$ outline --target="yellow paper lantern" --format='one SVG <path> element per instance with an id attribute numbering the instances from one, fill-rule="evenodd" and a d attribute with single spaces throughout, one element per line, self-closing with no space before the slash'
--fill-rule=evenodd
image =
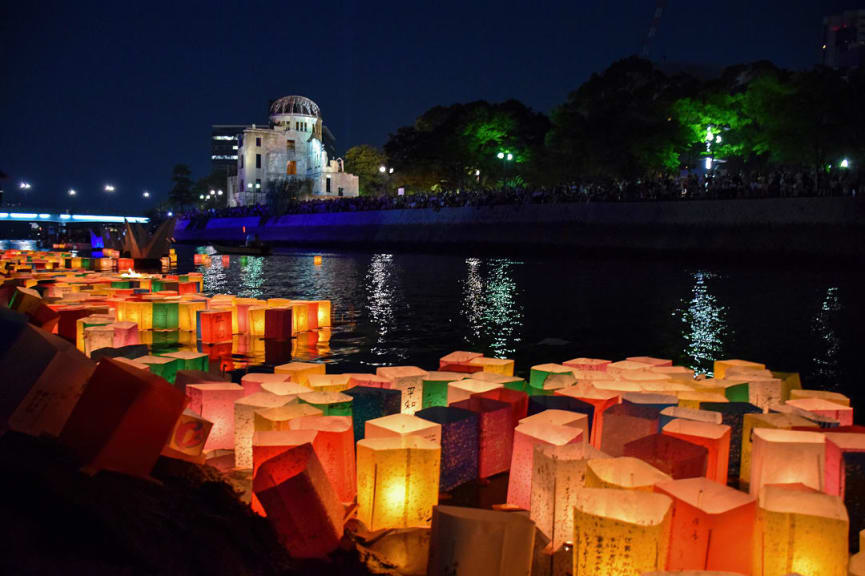
<path id="1" fill-rule="evenodd" d="M 742 437 L 739 474 L 739 487 L 743 490 L 749 490 L 751 470 L 751 466 L 753 439 L 753 431 L 758 428 L 789 429 L 793 427 L 816 427 L 816 425 L 806 419 L 794 414 L 770 413 L 766 414 L 744 414 L 742 429 Z"/>
<path id="2" fill-rule="evenodd" d="M 267 307 L 263 306 L 251 306 L 247 309 L 248 319 L 248 332 L 251 336 L 260 337 L 264 337 L 265 333 L 265 319 Z"/>
<path id="3" fill-rule="evenodd" d="M 752 435 L 753 439 L 750 483 L 749 490 L 752 495 L 757 495 L 762 487 L 767 484 L 801 484 L 822 492 L 824 487 L 825 439 L 823 433 L 764 428 L 753 429 Z"/>
<path id="4" fill-rule="evenodd" d="M 284 405 L 271 408 L 263 408 L 254 410 L 253 421 L 253 432 L 284 431 L 292 429 L 290 423 L 293 419 L 309 416 L 323 416 L 322 410 L 308 404 L 289 400 Z"/>
<path id="5" fill-rule="evenodd" d="M 478 357 L 470 360 L 468 365 L 475 366 L 480 366 L 483 372 L 498 374 L 506 376 L 513 376 L 514 372 L 514 360 L 508 359 Z"/>
<path id="6" fill-rule="evenodd" d="M 590 488 L 618 489 L 622 490 L 652 492 L 655 484 L 671 481 L 672 477 L 668 475 L 640 459 L 631 457 L 619 457 L 604 459 L 592 460 L 587 464 L 587 468 L 585 485 Z"/>
<path id="7" fill-rule="evenodd" d="M 486 392 L 492 390 L 505 387 L 501 384 L 472 379 L 460 379 L 447 384 L 447 403 L 450 404 L 469 399 L 473 394 Z"/>
<path id="8" fill-rule="evenodd" d="M 341 392 L 349 388 L 349 381 L 351 376 L 348 374 L 308 374 L 308 386 L 313 390 L 329 392 Z"/>
<path id="9" fill-rule="evenodd" d="M 357 488 L 358 518 L 372 531 L 391 528 L 430 527 L 433 506 L 438 502 L 439 474 L 441 449 L 438 444 L 417 436 L 401 436 L 399 437 L 365 439 L 357 442 Z"/>
<path id="10" fill-rule="evenodd" d="M 326 374 L 326 365 L 322 363 L 291 362 L 274 367 L 274 373 L 281 374 L 286 374 L 290 375 L 292 381 L 307 387 L 309 386 L 309 375 L 314 374 Z"/>
<path id="11" fill-rule="evenodd" d="M 818 398 L 845 406 L 851 406 L 850 398 L 843 394 L 836 392 L 820 390 L 796 389 L 790 390 L 790 399 Z"/>
<path id="12" fill-rule="evenodd" d="M 750 370 L 765 370 L 765 364 L 736 359 L 729 359 L 727 360 L 715 360 L 714 363 L 713 370 L 715 378 L 721 379 L 725 378 L 726 373 L 730 368 L 734 368 Z"/>
<path id="13" fill-rule="evenodd" d="M 412 415 L 398 413 L 365 421 L 364 438 L 381 438 L 385 437 L 418 436 L 424 438 L 437 444 L 441 444 L 441 425 L 437 423 Z"/>
<path id="14" fill-rule="evenodd" d="M 753 574 L 763 576 L 783 576 L 793 573 L 820 576 L 847 576 L 849 519 L 840 497 L 767 485 L 760 493 L 754 536 Z"/>
<path id="15" fill-rule="evenodd" d="M 865 576 L 865 529 L 859 532 L 859 553 L 851 557 L 849 562 L 848 569 L 849 576 Z"/>
<path id="16" fill-rule="evenodd" d="M 195 332 L 197 329 L 197 312 L 206 309 L 206 302 L 202 301 L 195 301 L 181 300 L 178 304 L 178 330 L 186 332 Z"/>
<path id="17" fill-rule="evenodd" d="M 573 574 L 581 576 L 637 576 L 646 571 L 665 569 L 668 556 L 672 500 L 665 495 L 643 492 L 585 488 L 577 493 L 574 511 L 574 567 Z"/>

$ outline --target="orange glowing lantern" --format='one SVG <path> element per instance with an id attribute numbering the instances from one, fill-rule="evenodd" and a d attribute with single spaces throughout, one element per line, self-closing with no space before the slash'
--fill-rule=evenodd
<path id="1" fill-rule="evenodd" d="M 114 332 L 113 339 L 113 343 L 115 347 L 120 347 L 138 344 L 140 343 L 138 328 L 137 324 L 133 322 L 117 322 L 107 325 L 113 328 Z"/>
<path id="2" fill-rule="evenodd" d="M 606 371 L 606 367 L 612 362 L 608 360 L 591 358 L 584 358 L 575 358 L 564 362 L 563 365 L 577 370 L 586 371 Z"/>
<path id="3" fill-rule="evenodd" d="M 756 496 L 765 484 L 795 484 L 799 483 L 819 491 L 824 489 L 825 439 L 822 433 L 764 428 L 757 428 L 752 431 L 753 441 L 751 460 L 750 493 Z"/>
<path id="4" fill-rule="evenodd" d="M 308 386 L 313 390 L 329 392 L 342 392 L 349 388 L 350 375 L 346 374 L 310 374 L 308 377 Z"/>
<path id="5" fill-rule="evenodd" d="M 534 447 L 540 445 L 560 446 L 575 443 L 583 443 L 583 432 L 581 428 L 536 422 L 520 423 L 515 430 L 508 488 L 507 503 L 529 511 L 531 504 L 532 478 Z"/>
<path id="6" fill-rule="evenodd" d="M 704 447 L 707 451 L 706 477 L 721 484 L 727 485 L 731 430 L 729 426 L 689 420 L 675 419 L 664 426 L 662 433 L 696 445 Z"/>
<path id="7" fill-rule="evenodd" d="M 334 488 L 340 501 L 347 504 L 353 502 L 356 492 L 355 461 L 355 443 L 351 417 L 341 416 L 330 416 L 311 415 L 295 418 L 289 421 L 289 430 L 313 430 L 317 432 L 313 446 L 326 474 Z"/>
<path id="8" fill-rule="evenodd" d="M 797 389 L 792 389 L 790 392 L 790 399 L 795 400 L 809 398 L 818 398 L 845 406 L 850 406 L 851 404 L 849 397 L 841 393 L 821 390 Z"/>
<path id="9" fill-rule="evenodd" d="M 739 471 L 739 487 L 743 490 L 749 490 L 751 470 L 753 439 L 753 431 L 758 428 L 789 429 L 796 427 L 807 427 L 816 428 L 816 425 L 798 415 L 771 413 L 765 414 L 744 414 L 741 430 L 741 443 Z"/>
<path id="10" fill-rule="evenodd" d="M 321 557 L 337 548 L 342 534 L 343 508 L 311 444 L 304 444 L 288 449 L 279 455 L 264 462 L 253 479 L 253 490 L 277 533 L 291 556 L 298 558 Z"/>
<path id="11" fill-rule="evenodd" d="M 206 302 L 194 300 L 181 300 L 178 304 L 178 326 L 179 330 L 187 332 L 197 332 L 197 313 L 206 309 Z"/>
<path id="12" fill-rule="evenodd" d="M 210 343 L 231 342 L 232 338 L 231 323 L 231 310 L 212 309 L 198 312 L 201 331 L 201 341 L 205 343 Z"/>
<path id="13" fill-rule="evenodd" d="M 716 378 L 721 379 L 725 378 L 727 370 L 734 368 L 740 370 L 765 370 L 765 366 L 764 364 L 735 359 L 731 359 L 727 360 L 715 360 L 713 368 L 714 376 Z"/>
<path id="14" fill-rule="evenodd" d="M 204 449 L 208 451 L 218 449 L 234 449 L 234 403 L 243 397 L 244 389 L 239 385 L 228 382 L 214 382 L 210 383 L 189 384 L 186 388 L 186 393 L 189 398 L 189 409 L 214 424 Z"/>
<path id="15" fill-rule="evenodd" d="M 433 506 L 438 502 L 441 447 L 437 444 L 416 435 L 384 438 L 364 439 L 357 442 L 357 488 L 358 518 L 372 531 L 389 528 L 430 527 Z"/>
<path id="16" fill-rule="evenodd" d="M 585 488 L 578 492 L 574 509 L 574 574 L 581 576 L 634 576 L 647 571 L 665 569 L 669 548 L 672 500 L 661 494 L 604 489 Z M 603 462 L 607 460 L 596 460 L 589 462 Z"/>
<path id="17" fill-rule="evenodd" d="M 330 300 L 318 300 L 312 302 L 317 305 L 317 324 L 319 328 L 328 328 L 332 326 L 331 311 L 332 308 Z"/>
<path id="18" fill-rule="evenodd" d="M 308 387 L 309 383 L 309 375 L 314 374 L 326 374 L 326 364 L 322 363 L 291 362 L 286 364 L 281 365 L 274 367 L 274 373 L 279 374 L 288 374 L 292 381 Z"/>
<path id="19" fill-rule="evenodd" d="M 253 436 L 252 445 L 253 464 L 252 473 L 254 478 L 263 463 L 285 452 L 290 448 L 306 444 L 313 444 L 317 435 L 315 430 L 286 430 L 278 430 L 256 431 Z M 257 514 L 261 516 L 267 516 L 255 493 L 253 492 L 250 499 L 250 508 Z"/>
<path id="20" fill-rule="evenodd" d="M 294 400 L 290 400 L 285 404 L 281 406 L 270 408 L 263 408 L 255 410 L 253 418 L 253 428 L 255 432 L 266 431 L 283 431 L 290 430 L 290 422 L 295 419 L 306 416 L 323 416 L 322 410 L 307 404 L 301 403 Z"/>
<path id="21" fill-rule="evenodd" d="M 470 362 L 474 359 L 482 357 L 481 353 L 465 351 L 455 351 L 440 358 L 438 371 L 461 371 L 453 369 L 456 368 L 469 366 Z"/>
<path id="22" fill-rule="evenodd" d="M 491 358 L 481 357 L 472 358 L 468 364 L 471 366 L 479 366 L 482 372 L 512 377 L 514 372 L 515 361 L 511 359 Z"/>
<path id="23" fill-rule="evenodd" d="M 469 399 L 473 394 L 486 392 L 504 387 L 501 384 L 471 379 L 460 379 L 447 384 L 447 403 L 450 404 Z"/>
<path id="24" fill-rule="evenodd" d="M 265 337 L 266 321 L 266 310 L 269 309 L 265 306 L 250 306 L 247 310 L 248 318 L 247 322 L 248 328 L 248 332 L 251 336 L 260 337 Z"/>
<path id="25" fill-rule="evenodd" d="M 555 391 L 556 395 L 571 397 L 593 406 L 594 410 L 590 441 L 593 446 L 600 447 L 603 432 L 604 412 L 609 408 L 619 403 L 621 399 L 621 395 L 614 391 L 598 389 L 593 386 L 585 386 L 578 385 Z"/>
<path id="26" fill-rule="evenodd" d="M 838 421 L 841 426 L 851 426 L 853 423 L 853 408 L 834 402 L 820 398 L 802 398 L 789 400 L 785 403 L 805 411 Z"/>
<path id="27" fill-rule="evenodd" d="M 294 399 L 303 394 L 312 392 L 312 389 L 289 380 L 281 381 L 274 379 L 267 379 L 260 382 L 261 390 L 274 394 Z M 280 376 L 288 376 L 286 375 L 277 375 Z"/>
<path id="28" fill-rule="evenodd" d="M 255 420 L 254 418 L 256 410 L 280 407 L 289 403 L 292 399 L 265 392 L 261 392 L 238 399 L 234 404 L 235 466 L 242 469 L 252 467 L 252 438 L 254 431 Z"/>
<path id="29" fill-rule="evenodd" d="M 704 478 L 689 478 L 656 484 L 655 491 L 670 497 L 673 501 L 670 547 L 667 568 L 682 570 L 711 570 L 750 573 L 752 558 L 752 543 L 756 504 L 754 498 L 742 492 Z"/>

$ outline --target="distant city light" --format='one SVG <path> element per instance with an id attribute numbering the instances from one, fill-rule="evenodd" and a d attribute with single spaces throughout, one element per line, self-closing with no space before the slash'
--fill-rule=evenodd
<path id="1" fill-rule="evenodd" d="M 512 153 L 508 153 L 507 156 L 507 160 L 509 161 L 513 160 L 513 155 Z"/>
<path id="2" fill-rule="evenodd" d="M 504 154 L 503 152 L 498 152 L 497 157 L 497 158 L 502 159 L 504 158 Z"/>
<path id="3" fill-rule="evenodd" d="M 144 191 L 142 195 L 143 195 L 144 198 L 148 198 L 150 197 L 150 193 L 148 191 Z"/>
<path id="4" fill-rule="evenodd" d="M 840 163 L 839 166 L 842 168 L 849 168 L 849 161 L 847 158 L 843 158 Z"/>
<path id="5" fill-rule="evenodd" d="M 173 216 L 173 212 L 172 211 L 168 211 L 167 214 L 168 217 L 172 217 Z"/>
<path id="6" fill-rule="evenodd" d="M 210 189 L 212 190 L 209 191 L 209 195 L 213 196 L 214 195 L 216 194 L 215 190 Z"/>
<path id="7" fill-rule="evenodd" d="M 380 165 L 379 168 L 379 172 L 381 173 L 385 173 L 386 171 L 386 167 L 384 165 Z"/>
<path id="8" fill-rule="evenodd" d="M 68 191 L 68 195 L 73 197 L 76 196 L 77 193 L 75 189 L 69 189 Z"/>
<path id="9" fill-rule="evenodd" d="M 222 194 L 223 196 L 223 189 L 222 191 L 221 189 L 217 191 L 217 195 L 221 196 Z"/>
<path id="10" fill-rule="evenodd" d="M 113 192 L 115 191 L 115 187 L 114 186 L 110 184 L 106 184 L 103 189 L 107 192 Z"/>
<path id="11" fill-rule="evenodd" d="M 22 181 L 19 186 L 20 189 L 24 190 L 28 190 L 32 187 L 30 183 Z"/>
<path id="12" fill-rule="evenodd" d="M 392 167 L 388 169 L 388 173 L 391 174 L 395 171 L 394 170 Z"/>
<path id="13" fill-rule="evenodd" d="M 202 193 L 200 196 L 199 194 L 199 199 L 202 200 L 204 199 L 204 195 Z"/>
<path id="14" fill-rule="evenodd" d="M 480 171 L 481 170 L 477 169 L 475 171 L 475 176 L 479 176 L 480 175 Z"/>
<path id="15" fill-rule="evenodd" d="M 707 157 L 705 160 L 705 166 L 706 170 L 711 170 L 712 168 L 712 164 L 713 162 L 711 157 Z"/>

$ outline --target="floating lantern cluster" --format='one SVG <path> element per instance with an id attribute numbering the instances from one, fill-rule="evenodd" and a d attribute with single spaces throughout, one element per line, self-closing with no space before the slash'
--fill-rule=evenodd
<path id="1" fill-rule="evenodd" d="M 291 340 L 330 326 L 330 302 L 277 299 L 262 301 L 201 294 L 197 275 L 125 277 L 60 265 L 61 255 L 9 251 L 1 255 L 7 279 L 0 288 L 2 311 L 4 347 L 0 352 L 0 368 L 7 377 L 0 400 L 1 428 L 53 437 L 70 448 L 87 472 L 106 470 L 147 477 L 159 456 L 209 464 L 248 477 L 253 512 L 266 517 L 292 557 L 321 557 L 337 549 L 349 519 L 360 521 L 368 533 L 421 530 L 430 544 L 408 552 L 428 556 L 428 574 L 562 574 L 607 576 L 678 573 L 828 576 L 865 573 L 858 535 L 865 527 L 865 427 L 855 426 L 849 399 L 838 393 L 803 389 L 796 374 L 774 372 L 754 361 L 718 360 L 711 379 L 662 359 L 634 356 L 617 362 L 586 357 L 528 367 L 528 380 L 515 375 L 513 361 L 460 350 L 442 357 L 435 371 L 413 366 L 378 367 L 375 374 L 333 374 L 324 363 L 285 361 L 267 373 L 248 371 L 232 383 L 211 371 L 211 349 L 241 333 L 265 335 L 265 341 Z M 440 505 L 441 494 L 484 483 L 505 473 L 507 489 L 492 510 Z M 185 331 L 197 348 L 155 352 L 160 330 Z"/>

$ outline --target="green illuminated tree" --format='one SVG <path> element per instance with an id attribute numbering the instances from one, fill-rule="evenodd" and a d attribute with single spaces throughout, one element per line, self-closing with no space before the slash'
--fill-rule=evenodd
<path id="1" fill-rule="evenodd" d="M 387 165 L 387 157 L 381 149 L 368 145 L 360 145 L 350 148 L 345 154 L 345 171 L 359 176 L 359 194 L 364 195 L 374 195 L 383 193 L 385 189 L 385 182 L 379 170 L 380 166 Z"/>

